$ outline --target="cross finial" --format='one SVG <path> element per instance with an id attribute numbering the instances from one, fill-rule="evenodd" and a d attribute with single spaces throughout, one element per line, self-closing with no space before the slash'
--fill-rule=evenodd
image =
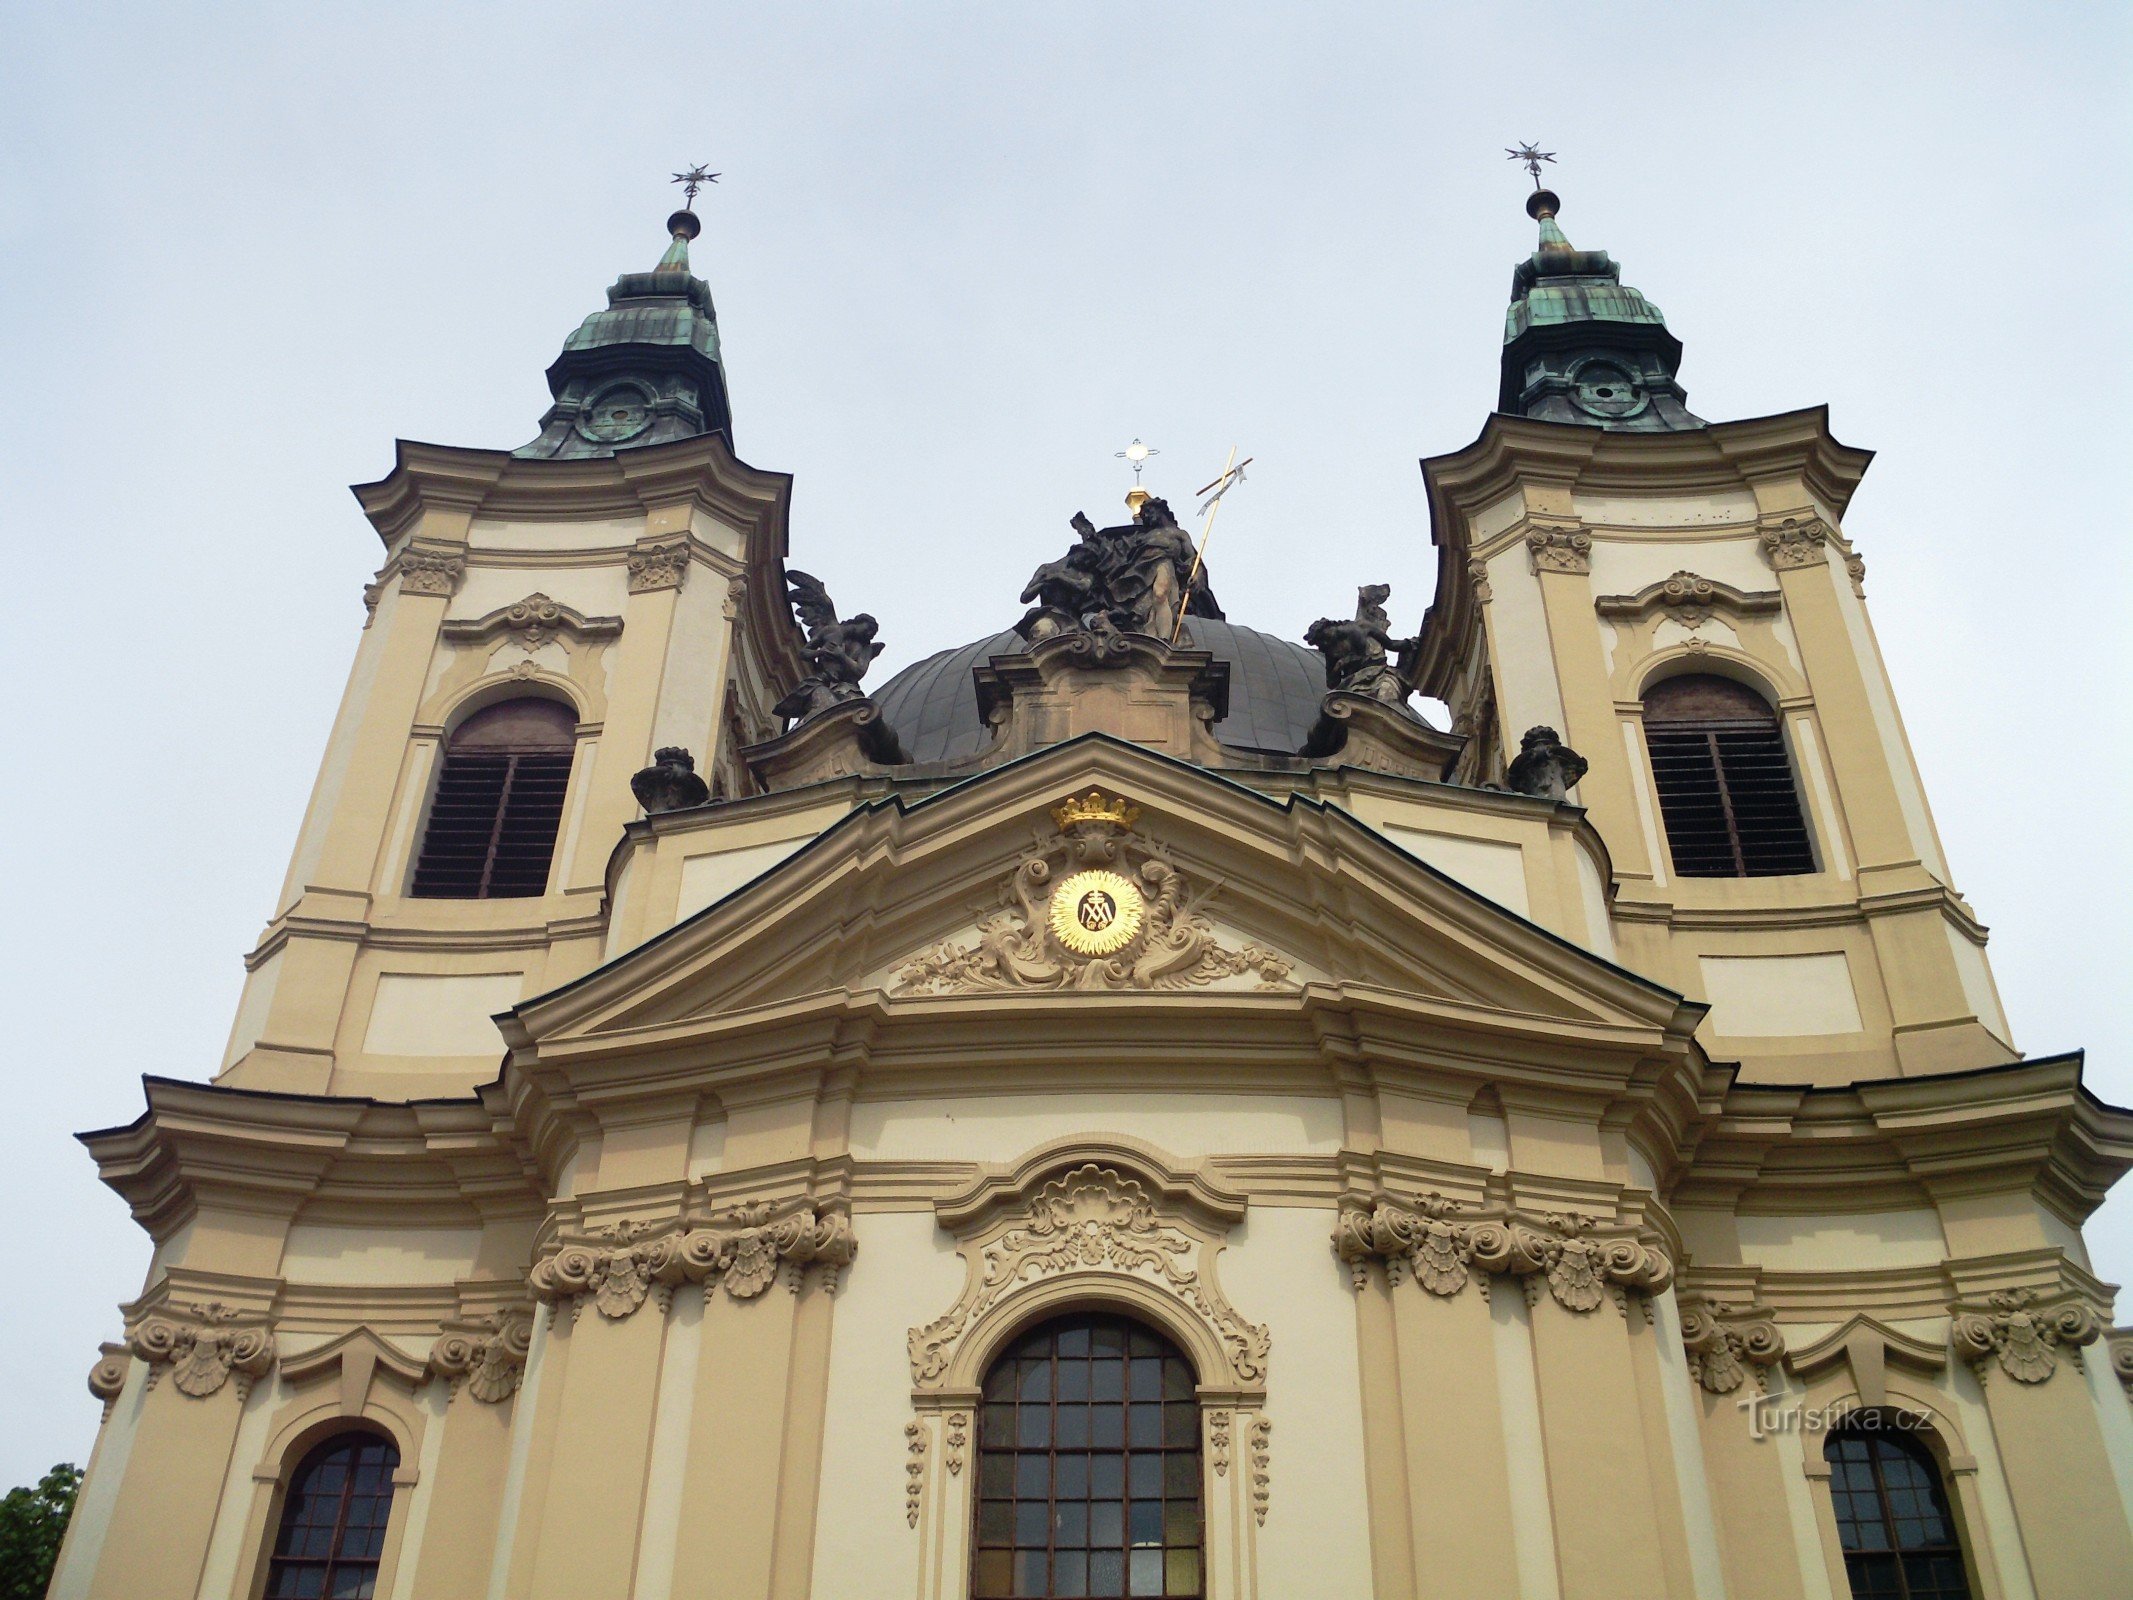
<path id="1" fill-rule="evenodd" d="M 684 171 L 673 175 L 672 182 L 684 185 L 685 209 L 693 211 L 693 201 L 700 188 L 708 184 L 715 183 L 721 174 L 709 171 L 704 164 L 693 164 Z"/>
<path id="2" fill-rule="evenodd" d="M 1525 166 L 1533 177 L 1536 190 L 1541 188 L 1541 164 L 1545 162 L 1552 164 L 1555 160 L 1555 153 L 1539 151 L 1536 143 L 1522 143 L 1515 147 L 1507 147 L 1506 151 L 1508 158 Z"/>
<path id="3" fill-rule="evenodd" d="M 1126 449 L 1115 453 L 1116 458 L 1128 460 L 1132 468 L 1136 487 L 1138 487 L 1145 464 L 1148 459 L 1160 453 L 1157 449 L 1147 446 L 1136 436 Z"/>

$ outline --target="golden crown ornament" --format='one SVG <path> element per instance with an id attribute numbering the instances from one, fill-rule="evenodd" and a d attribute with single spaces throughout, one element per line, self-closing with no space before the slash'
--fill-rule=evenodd
<path id="1" fill-rule="evenodd" d="M 1123 832 L 1131 829 L 1140 815 L 1140 810 L 1123 799 L 1106 800 L 1101 791 L 1092 789 L 1085 797 L 1071 798 L 1051 812 L 1061 832 L 1068 831 L 1078 824 L 1090 822 L 1104 824 Z"/>

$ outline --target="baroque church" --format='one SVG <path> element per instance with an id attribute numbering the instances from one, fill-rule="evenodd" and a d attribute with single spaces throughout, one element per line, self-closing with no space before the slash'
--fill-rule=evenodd
<path id="1" fill-rule="evenodd" d="M 1983 925 L 1952 882 L 1869 618 L 1865 562 L 1843 519 L 1871 456 L 1832 437 L 1825 410 L 1710 422 L 1687 410 L 1677 337 L 1606 252 L 1573 247 L 1544 188 L 1529 199 L 1538 245 L 1513 271 L 1497 406 L 1471 443 L 1422 462 L 1437 586 L 1419 626 L 1363 571 L 1356 606 L 1289 640 L 1225 615 L 1190 528 L 1141 489 L 1106 527 L 1078 514 L 1025 590 L 964 621 L 977 638 L 870 684 L 877 623 L 788 562 L 790 478 L 739 459 L 711 289 L 691 269 L 694 214 L 563 343 L 537 439 L 513 451 L 400 442 L 391 472 L 354 490 L 384 554 L 288 873 L 256 947 L 219 1073 L 146 1078 L 140 1117 L 81 1138 L 153 1247 L 87 1383 L 104 1419 L 51 1594 L 61 1600 L 959 1600 L 1008 1596 L 1596 1600 L 2092 1600 L 2133 1590 L 2133 1330 L 2115 1331 L 2080 1228 L 2133 1159 L 2133 1117 L 2083 1088 L 2081 1056 L 2023 1057 L 1997 1000 Z"/>

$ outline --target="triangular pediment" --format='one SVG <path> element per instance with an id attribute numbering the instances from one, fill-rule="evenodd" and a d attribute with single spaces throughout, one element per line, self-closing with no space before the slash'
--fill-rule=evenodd
<path id="1" fill-rule="evenodd" d="M 520 1006 L 505 1025 L 517 1049 L 599 1055 L 601 1046 L 658 1050 L 860 1012 L 879 1023 L 987 1015 L 1000 1028 L 1057 1030 L 1062 1015 L 1122 1017 L 1208 1008 L 1301 1018 L 1356 1004 L 1384 1015 L 1386 1029 L 1524 1032 L 1617 1047 L 1687 1035 L 1695 1020 L 1676 995 L 1581 951 L 1419 862 L 1343 811 L 1300 796 L 1280 802 L 1186 764 L 1105 737 L 1062 744 L 921 800 L 890 799 L 858 809 L 760 879 L 576 983 Z M 1091 871 L 1125 880 L 1112 911 L 1139 910 L 1139 940 L 1088 957 L 1065 950 L 1046 926 L 1065 880 Z M 1092 793 L 1131 812 L 1130 826 L 1062 825 L 1057 808 Z"/>

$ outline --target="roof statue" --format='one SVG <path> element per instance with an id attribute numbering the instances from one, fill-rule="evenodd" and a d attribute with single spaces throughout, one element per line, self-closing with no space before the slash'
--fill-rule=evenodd
<path id="1" fill-rule="evenodd" d="M 1360 585 L 1356 612 L 1353 620 L 1318 619 L 1305 631 L 1305 642 L 1325 657 L 1327 689 L 1366 695 L 1390 705 L 1404 706 L 1413 689 L 1411 674 L 1420 638 L 1396 639 L 1391 636 L 1389 618 L 1384 606 L 1391 593 L 1389 584 Z"/>
<path id="2" fill-rule="evenodd" d="M 1080 541 L 1059 559 L 1039 567 L 1022 594 L 1022 601 L 1035 604 L 1015 626 L 1015 632 L 1031 645 L 1063 632 L 1082 631 L 1103 635 L 1137 633 L 1172 639 L 1184 614 L 1220 620 L 1224 616 L 1197 564 L 1194 540 L 1177 522 L 1166 500 L 1146 495 L 1136 504 L 1131 522 L 1099 529 L 1080 511 L 1069 521 Z"/>
<path id="3" fill-rule="evenodd" d="M 786 575 L 793 609 L 806 633 L 805 655 L 811 669 L 773 709 L 774 714 L 797 724 L 843 703 L 866 698 L 858 684 L 884 646 L 875 639 L 879 623 L 865 612 L 840 620 L 822 581 L 804 572 L 788 568 Z"/>

